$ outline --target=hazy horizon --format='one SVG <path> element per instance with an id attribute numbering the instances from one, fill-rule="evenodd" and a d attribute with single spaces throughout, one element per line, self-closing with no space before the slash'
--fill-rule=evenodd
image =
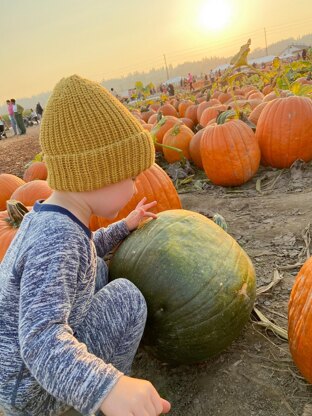
<path id="1" fill-rule="evenodd" d="M 219 0 L 215 2 L 200 0 L 195 0 L 191 3 L 179 0 L 166 1 L 162 0 L 147 5 L 141 0 L 135 0 L 131 2 L 106 0 L 91 0 L 87 2 L 80 0 L 56 0 L 43 2 L 38 0 L 2 0 L 2 24 L 0 28 L 0 35 L 5 63 L 1 68 L 0 93 L 0 105 L 9 97 L 21 98 L 34 96 L 45 91 L 51 91 L 60 78 L 76 73 L 99 82 L 109 79 L 125 76 L 134 71 L 146 71 L 164 66 L 164 53 L 168 65 L 176 66 L 180 62 L 198 60 L 206 56 L 232 56 L 248 38 L 252 39 L 252 50 L 265 47 L 265 32 L 268 45 L 286 37 L 297 38 L 311 32 L 312 8 L 310 0 L 300 0 L 300 7 L 285 7 L 285 1 L 254 0 L 250 3 L 246 0 Z"/>

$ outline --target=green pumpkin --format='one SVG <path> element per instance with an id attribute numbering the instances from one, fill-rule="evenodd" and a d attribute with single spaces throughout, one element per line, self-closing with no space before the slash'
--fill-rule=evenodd
<path id="1" fill-rule="evenodd" d="M 148 349 L 162 361 L 170 363 L 189 363 L 203 361 L 225 349 L 240 333 L 250 314 L 255 298 L 255 274 L 253 266 L 248 256 L 235 240 L 220 227 L 204 216 L 191 211 L 179 209 L 161 212 L 156 220 L 149 220 L 140 228 L 127 237 L 115 253 L 110 263 L 110 274 L 112 278 L 125 277 L 134 283 L 142 292 L 146 300 L 148 308 L 148 318 L 143 341 Z"/>

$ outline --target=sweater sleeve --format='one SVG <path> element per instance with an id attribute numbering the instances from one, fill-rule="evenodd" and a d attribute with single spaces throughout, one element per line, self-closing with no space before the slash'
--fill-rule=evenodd
<path id="1" fill-rule="evenodd" d="M 99 257 L 103 257 L 110 251 L 114 248 L 125 238 L 130 234 L 130 232 L 126 224 L 125 220 L 122 220 L 112 224 L 106 228 L 101 228 L 93 234 L 94 243 L 96 248 L 97 254 Z"/>
<path id="2" fill-rule="evenodd" d="M 19 339 L 22 359 L 32 374 L 43 388 L 56 398 L 72 406 L 85 415 L 91 415 L 98 409 L 101 403 L 122 374 L 113 366 L 88 352 L 86 345 L 77 340 L 69 323 L 69 317 L 76 293 L 77 287 L 77 275 L 85 274 L 88 267 L 88 255 L 85 244 L 77 237 L 70 238 L 66 237 L 50 240 L 46 237 L 44 243 L 38 245 L 27 253 L 21 280 L 19 335 Z"/>

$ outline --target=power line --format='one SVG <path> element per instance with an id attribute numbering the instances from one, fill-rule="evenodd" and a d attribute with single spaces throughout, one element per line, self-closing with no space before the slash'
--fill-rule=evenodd
<path id="1" fill-rule="evenodd" d="M 211 48 L 212 43 L 208 41 L 195 47 L 191 47 L 177 50 L 163 55 L 165 62 L 165 66 L 167 73 L 167 78 L 169 77 L 166 56 L 172 61 L 185 59 L 184 56 L 195 58 L 198 54 L 202 56 L 205 51 L 211 55 L 218 52 L 223 49 L 227 49 L 230 47 L 240 46 L 247 36 L 255 40 L 263 40 L 263 31 L 264 29 L 264 41 L 266 49 L 266 54 L 268 54 L 267 35 L 270 35 L 286 31 L 291 28 L 295 28 L 299 26 L 302 28 L 304 24 L 309 24 L 312 20 L 312 16 L 298 21 L 270 26 L 266 28 L 258 29 L 253 31 L 225 38 L 222 42 L 213 42 L 213 47 Z M 118 68 L 113 72 L 122 72 L 127 70 L 131 72 L 131 70 L 136 69 L 140 66 L 149 66 L 160 65 L 164 61 L 159 57 L 152 58 L 137 62 L 133 64 Z M 111 71 L 111 75 L 106 74 L 106 76 L 101 78 L 115 77 Z"/>

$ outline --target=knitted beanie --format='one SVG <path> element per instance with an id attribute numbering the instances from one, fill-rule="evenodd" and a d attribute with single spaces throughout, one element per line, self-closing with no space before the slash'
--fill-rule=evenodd
<path id="1" fill-rule="evenodd" d="M 77 192 L 95 190 L 137 175 L 151 166 L 154 162 L 155 153 L 152 139 L 148 131 L 144 129 L 137 119 L 111 94 L 104 88 L 98 84 L 75 75 L 63 79 L 55 87 L 44 111 L 40 131 L 40 141 L 48 171 L 48 183 L 51 189 Z"/>

